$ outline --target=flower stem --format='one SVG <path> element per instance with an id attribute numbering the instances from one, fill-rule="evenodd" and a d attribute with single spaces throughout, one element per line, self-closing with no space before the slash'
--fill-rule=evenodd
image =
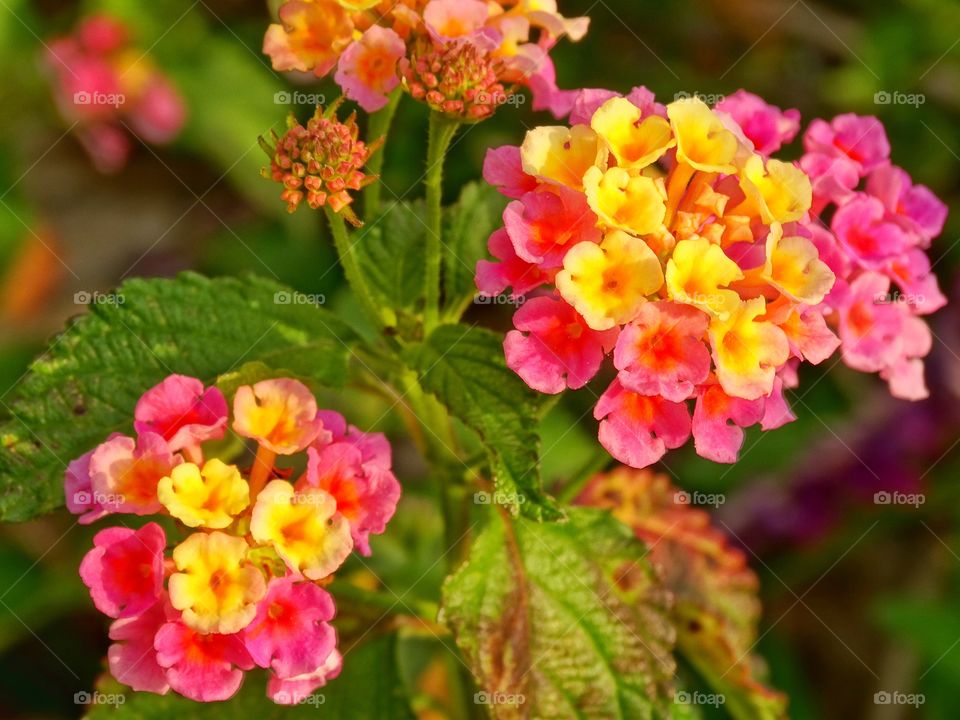
<path id="1" fill-rule="evenodd" d="M 427 210 L 427 226 L 425 278 L 425 298 L 424 327 L 428 333 L 438 324 L 439 316 L 441 270 L 443 172 L 446 155 L 459 126 L 459 122 L 435 111 L 430 114 L 428 153 L 425 181 Z"/>
<path id="2" fill-rule="evenodd" d="M 402 90 L 398 87 L 389 96 L 388 104 L 383 108 L 370 116 L 367 132 L 367 138 L 369 142 L 374 142 L 380 138 L 388 136 L 394 117 L 402 95 Z M 379 213 L 381 202 L 382 179 L 379 179 L 364 189 L 364 212 L 367 219 L 372 220 Z M 372 175 L 380 175 L 385 161 L 385 143 L 369 160 L 366 165 L 367 172 Z"/>
<path id="3" fill-rule="evenodd" d="M 384 323 L 383 315 L 379 306 L 374 299 L 361 270 L 343 218 L 328 207 L 324 207 L 336 248 L 347 279 L 352 289 L 360 301 L 362 308 L 377 330 L 383 327 Z"/>

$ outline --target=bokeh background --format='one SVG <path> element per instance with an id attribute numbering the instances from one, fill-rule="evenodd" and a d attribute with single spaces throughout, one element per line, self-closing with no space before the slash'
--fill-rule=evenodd
<path id="1" fill-rule="evenodd" d="M 136 276 L 166 276 L 189 268 L 213 275 L 262 274 L 344 307 L 343 282 L 317 214 L 286 215 L 277 187 L 258 176 L 265 159 L 256 136 L 282 126 L 287 107 L 275 101 L 276 93 L 295 90 L 337 96 L 332 84 L 298 84 L 273 72 L 259 50 L 270 11 L 264 0 L 105 0 L 77 4 L 58 0 L 0 0 L 0 418 L 29 362 L 89 297 Z M 667 457 L 667 470 L 682 487 L 725 496 L 716 519 L 747 552 L 763 583 L 764 619 L 760 644 L 776 687 L 790 693 L 792 718 L 954 718 L 960 668 L 960 305 L 940 311 L 932 321 L 937 340 L 927 368 L 932 399 L 915 405 L 891 400 L 882 382 L 835 365 L 808 369 L 793 402 L 798 422 L 768 434 L 749 433 L 739 465 L 711 465 L 684 451 Z M 646 84 L 665 102 L 681 91 L 717 97 L 744 87 L 783 107 L 798 107 L 807 121 L 848 111 L 878 115 L 888 128 L 895 160 L 957 210 L 960 190 L 960 4 L 946 0 L 815 2 L 811 0 L 559 0 L 564 15 L 590 15 L 592 31 L 579 45 L 564 43 L 556 50 L 560 86 L 627 89 Z M 62 512 L 27 524 L 0 526 L 0 718 L 67 718 L 81 715 L 73 694 L 92 686 L 106 649 L 105 620 L 94 611 L 75 571 L 93 533 Z M 97 172 L 53 101 L 44 45 L 96 9 L 113 12 L 134 27 L 136 40 L 181 91 L 189 115 L 177 141 L 162 148 L 136 142 L 126 167 L 111 176 Z M 602 463 L 589 416 L 568 432 L 589 406 L 590 397 L 573 394 L 545 421 L 546 477 L 560 484 L 571 467 Z M 549 121 L 526 106 L 509 107 L 459 138 L 449 166 L 449 193 L 478 176 L 486 148 L 520 141 L 526 128 Z M 403 103 L 388 152 L 384 198 L 419 196 L 427 113 L 412 102 Z M 960 212 L 954 212 L 930 254 L 942 286 L 954 302 L 959 301 Z M 431 549 L 407 543 L 402 520 L 390 554 L 410 564 L 410 577 L 431 563 Z M 921 708 L 876 704 L 875 692 L 923 693 Z M 890 507 L 874 500 L 884 490 L 923 494 L 922 505 Z M 509 308 L 477 307 L 471 319 L 505 328 Z M 914 104 L 886 103 L 878 93 L 915 95 Z M 426 577 L 413 595 L 433 593 L 440 577 Z M 356 413 L 381 414 L 358 398 Z"/>

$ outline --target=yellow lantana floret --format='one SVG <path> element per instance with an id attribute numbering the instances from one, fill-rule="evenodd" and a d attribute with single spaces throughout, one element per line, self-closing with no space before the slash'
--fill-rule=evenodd
<path id="1" fill-rule="evenodd" d="M 697 237 L 678 242 L 666 268 L 666 284 L 669 296 L 673 301 L 693 305 L 719 318 L 726 318 L 740 302 L 739 293 L 726 288 L 730 283 L 743 279 L 744 275 L 739 266 L 725 254 L 720 247 L 703 238 Z"/>
<path id="2" fill-rule="evenodd" d="M 776 224 L 771 229 L 766 242 L 766 262 L 763 268 L 762 278 L 795 301 L 810 305 L 818 305 L 832 288 L 836 280 L 834 272 L 820 259 L 816 246 L 808 239 L 800 236 L 782 237 L 782 227 Z"/>
<path id="3" fill-rule="evenodd" d="M 348 522 L 337 511 L 337 500 L 324 490 L 310 487 L 297 492 L 289 482 L 274 479 L 259 495 L 253 510 L 250 529 L 255 540 L 262 544 L 271 544 L 292 570 L 299 572 L 311 580 L 320 580 L 333 573 L 345 560 L 353 548 Z"/>
<path id="4" fill-rule="evenodd" d="M 752 155 L 747 161 L 740 176 L 740 185 L 748 200 L 756 209 L 764 223 L 769 224 L 775 222 L 785 223 L 800 220 L 809 209 L 812 201 L 812 187 L 808 176 L 799 168 L 792 164 L 772 159 L 765 161 L 758 155 Z"/>
<path id="5" fill-rule="evenodd" d="M 528 132 L 521 149 L 522 164 L 524 172 L 546 182 L 561 184 L 579 190 L 583 188 L 583 178 L 588 169 L 605 162 L 607 155 L 605 148 L 596 133 L 587 125 L 576 125 L 571 128 L 560 126 L 546 126 L 538 127 Z"/>
<path id="6" fill-rule="evenodd" d="M 265 595 L 266 585 L 262 572 L 245 561 L 249 546 L 244 539 L 217 531 L 210 533 L 195 533 L 173 550 L 173 560 L 178 571 L 171 576 L 169 582 L 169 595 L 172 606 L 182 612 L 183 622 L 200 633 L 232 634 L 246 627 L 256 614 L 256 603 Z"/>
<path id="7" fill-rule="evenodd" d="M 160 479 L 157 488 L 158 498 L 171 515 L 190 527 L 202 527 L 220 529 L 228 527 L 233 521 L 250 503 L 248 483 L 242 478 L 238 469 L 232 465 L 227 465 L 218 459 L 212 459 L 205 464 L 202 470 L 194 463 L 184 463 L 172 469 L 170 476 Z"/>
<path id="8" fill-rule="evenodd" d="M 676 145 L 669 122 L 664 118 L 654 115 L 642 120 L 642 111 L 625 98 L 618 97 L 611 99 L 598 109 L 592 118 L 591 126 L 603 140 L 620 167 L 638 170 L 642 169 L 659 160 L 668 150 Z"/>
<path id="9" fill-rule="evenodd" d="M 600 245 L 590 242 L 582 242 L 572 248 L 564 258 L 564 269 L 558 273 L 556 283 L 562 297 L 581 314 L 589 326 L 595 330 L 606 330 L 633 320 L 647 297 L 658 291 L 663 283 L 662 267 L 656 255 L 644 241 L 619 230 L 607 234 Z"/>
<path id="10" fill-rule="evenodd" d="M 766 313 L 765 299 L 759 297 L 742 302 L 725 320 L 713 318 L 709 331 L 718 381 L 728 395 L 749 400 L 767 396 L 772 392 L 777 368 L 784 364 L 790 355 L 787 337 L 781 329 L 769 322 L 755 320 Z"/>
<path id="11" fill-rule="evenodd" d="M 732 174 L 736 169 L 733 162 L 739 148 L 739 142 L 736 136 L 726 128 L 720 118 L 701 99 L 693 97 L 675 101 L 666 108 L 677 144 L 677 157 L 679 161 L 703 172 Z"/>
<path id="12" fill-rule="evenodd" d="M 643 235 L 655 233 L 662 228 L 666 211 L 666 192 L 662 180 L 640 175 L 618 167 L 611 168 L 605 172 L 594 166 L 588 170 L 584 177 L 584 185 L 588 203 L 604 224 L 637 235 Z"/>

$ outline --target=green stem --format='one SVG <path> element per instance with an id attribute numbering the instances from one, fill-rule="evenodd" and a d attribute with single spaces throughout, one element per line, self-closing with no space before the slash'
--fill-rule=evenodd
<path id="1" fill-rule="evenodd" d="M 443 174 L 445 158 L 454 137 L 459 127 L 459 122 L 433 110 L 430 115 L 428 156 L 425 180 L 427 211 L 427 225 L 425 279 L 425 293 L 426 303 L 424 317 L 425 332 L 429 333 L 438 324 L 439 314 L 441 267 Z"/>
<path id="2" fill-rule="evenodd" d="M 362 308 L 377 330 L 381 329 L 384 324 L 383 315 L 368 286 L 357 261 L 355 250 L 349 236 L 343 217 L 328 207 L 324 207 L 336 248 L 347 279 L 352 289 L 359 300 Z"/>
<path id="3" fill-rule="evenodd" d="M 402 95 L 402 90 L 398 87 L 389 96 L 388 104 L 380 110 L 370 115 L 367 131 L 367 140 L 372 143 L 382 137 L 386 140 Z M 382 178 L 365 188 L 364 193 L 364 212 L 367 219 L 372 220 L 380 212 L 382 184 Z M 384 165 L 386 145 L 384 144 L 366 163 L 366 169 L 370 175 L 380 175 Z"/>

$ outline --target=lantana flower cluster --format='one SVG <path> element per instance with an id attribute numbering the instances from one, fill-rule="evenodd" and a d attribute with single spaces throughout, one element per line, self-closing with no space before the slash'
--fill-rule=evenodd
<path id="1" fill-rule="evenodd" d="M 365 111 L 373 112 L 387 106 L 389 94 L 401 84 L 412 96 L 439 111 L 464 120 L 479 120 L 489 116 L 511 96 L 510 88 L 521 85 L 531 88 L 536 109 L 549 109 L 562 114 L 568 112 L 574 96 L 557 88 L 554 67 L 548 53 L 563 35 L 579 41 L 587 31 L 588 18 L 568 19 L 559 14 L 555 0 L 288 0 L 279 7 L 279 23 L 269 25 L 262 50 L 270 56 L 275 70 L 310 72 L 321 78 L 336 69 L 334 77 L 346 96 L 358 102 Z"/>
<path id="2" fill-rule="evenodd" d="M 166 144 L 178 135 L 186 120 L 185 104 L 175 86 L 143 50 L 132 41 L 130 30 L 121 20 L 105 15 L 93 15 L 81 21 L 72 35 L 48 40 L 45 64 L 51 74 L 55 99 L 65 121 L 76 125 L 76 133 L 97 167 L 104 172 L 116 172 L 124 166 L 133 146 L 131 131 L 147 143 Z"/>
<path id="3" fill-rule="evenodd" d="M 878 137 L 858 138 L 846 120 L 813 125 L 806 139 L 808 154 L 800 165 L 770 157 L 800 131 L 797 112 L 784 113 L 743 92 L 711 108 L 694 96 L 662 106 L 647 89 L 638 87 L 627 98 L 604 90 L 583 90 L 575 101 L 568 126 L 539 127 L 529 132 L 522 146 L 492 149 L 485 162 L 484 177 L 512 200 L 488 246 L 496 262 L 479 261 L 476 284 L 484 295 L 532 296 L 514 315 L 515 328 L 504 341 L 507 363 L 534 389 L 548 394 L 584 387 L 599 371 L 610 354 L 617 376 L 594 407 L 601 442 L 620 462 L 642 469 L 693 437 L 699 455 L 718 462 L 735 462 L 748 425 L 770 430 L 794 419 L 783 390 L 796 385 L 798 362 L 822 363 L 843 343 L 848 364 L 885 373 L 901 396 L 906 374 L 916 372 L 915 358 L 930 349 L 913 317 L 918 304 L 874 304 L 904 264 L 891 262 L 939 231 L 943 213 L 931 211 L 929 191 L 912 189 L 901 170 L 880 170 L 887 152 L 869 154 Z M 818 226 L 836 175 L 823 164 L 845 160 L 861 162 L 851 181 L 879 171 L 872 185 L 885 200 L 864 200 L 832 218 L 833 234 Z M 883 250 L 868 258 L 873 274 L 845 250 L 844 242 L 860 246 L 867 255 L 876 233 Z M 917 254 L 910 256 L 923 283 L 936 283 Z M 882 342 L 885 348 L 861 348 L 861 337 Z M 855 362 L 872 351 L 874 364 Z M 840 338 L 830 329 L 839 324 Z"/>
<path id="4" fill-rule="evenodd" d="M 334 627 L 335 602 L 324 587 L 353 550 L 370 555 L 369 535 L 383 532 L 399 501 L 400 485 L 391 470 L 391 448 L 383 435 L 360 432 L 336 412 L 320 410 L 308 388 L 294 379 L 271 379 L 238 388 L 232 400 L 232 432 L 258 447 L 252 466 L 244 467 L 210 454 L 212 449 L 227 447 L 228 402 L 220 390 L 189 377 L 174 374 L 144 394 L 134 410 L 134 436 L 116 434 L 69 465 L 65 480 L 67 507 L 86 524 L 111 515 L 119 524 L 99 531 L 79 570 L 97 608 L 112 619 L 108 664 L 113 677 L 136 690 L 164 694 L 171 690 L 199 702 L 231 698 L 241 685 L 245 671 L 258 667 L 269 670 L 268 695 L 279 704 L 297 704 L 339 673 L 341 664 Z M 135 528 L 122 521 L 121 515 L 164 516 Z"/>

